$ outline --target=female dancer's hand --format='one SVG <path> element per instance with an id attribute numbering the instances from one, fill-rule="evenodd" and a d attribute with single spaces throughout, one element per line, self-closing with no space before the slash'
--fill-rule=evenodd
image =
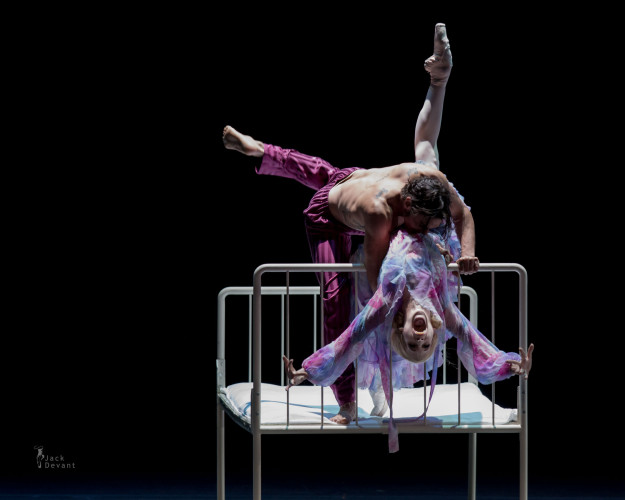
<path id="1" fill-rule="evenodd" d="M 534 349 L 534 344 L 531 343 L 526 354 L 523 348 L 519 348 L 521 356 L 521 361 L 509 360 L 507 362 L 510 366 L 513 373 L 520 375 L 525 375 L 524 378 L 528 380 L 529 373 L 531 369 L 532 363 L 532 353 Z"/>
<path id="2" fill-rule="evenodd" d="M 453 258 L 449 250 L 438 243 L 436 243 L 436 245 L 445 260 L 447 266 L 448 265 L 453 261 Z"/>
<path id="3" fill-rule="evenodd" d="M 470 257 L 466 255 L 465 257 L 461 257 L 456 261 L 460 274 L 473 274 L 477 272 L 479 268 L 479 259 L 474 256 Z M 447 266 L 448 265 L 453 262 L 453 257 L 448 249 L 437 243 L 436 245 L 444 258 Z"/>
<path id="4" fill-rule="evenodd" d="M 287 376 L 288 385 L 285 390 L 287 390 L 292 386 L 298 385 L 304 381 L 308 379 L 308 373 L 302 368 L 296 371 L 293 365 L 293 360 L 288 360 L 287 357 L 283 355 L 283 359 Z"/>

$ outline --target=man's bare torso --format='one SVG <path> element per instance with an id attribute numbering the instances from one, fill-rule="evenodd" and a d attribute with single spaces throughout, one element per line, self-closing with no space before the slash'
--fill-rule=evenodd
<path id="1" fill-rule="evenodd" d="M 357 170 L 333 187 L 329 194 L 329 205 L 332 215 L 339 221 L 353 229 L 365 231 L 365 220 L 368 215 L 375 214 L 384 216 L 393 228 L 402 224 L 403 220 L 401 212 L 400 194 L 403 187 L 411 177 L 424 175 L 436 177 L 445 177 L 435 168 L 417 163 L 404 163 L 388 167 Z"/>

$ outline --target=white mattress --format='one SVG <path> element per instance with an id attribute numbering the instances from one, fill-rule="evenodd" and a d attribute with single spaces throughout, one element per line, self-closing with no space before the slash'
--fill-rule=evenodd
<path id="1" fill-rule="evenodd" d="M 289 424 L 319 424 L 321 420 L 321 388 L 308 385 L 300 385 L 289 389 L 290 408 L 289 413 Z M 483 395 L 477 386 L 469 382 L 461 384 L 461 425 L 492 425 L 493 421 L 491 401 Z M 427 425 L 453 425 L 458 423 L 458 389 L 457 384 L 440 385 L 436 386 L 427 414 Z M 287 412 L 286 408 L 287 394 L 283 386 L 268 384 L 261 384 L 261 425 L 286 425 Z M 393 409 L 394 417 L 400 423 L 402 419 L 413 419 L 422 415 L 424 402 L 423 388 L 408 388 L 395 391 L 393 399 Z M 233 413 L 245 423 L 250 424 L 250 406 L 252 383 L 238 383 L 226 387 L 222 393 L 222 398 Z M 359 423 L 370 423 L 381 422 L 390 415 L 388 409 L 384 417 L 372 417 L 368 414 L 374 406 L 368 390 L 358 390 Z M 328 420 L 338 412 L 339 407 L 330 388 L 325 387 L 323 391 L 324 425 L 338 425 Z M 517 419 L 517 410 L 504 408 L 495 404 L 495 425 L 501 425 L 513 422 Z"/>

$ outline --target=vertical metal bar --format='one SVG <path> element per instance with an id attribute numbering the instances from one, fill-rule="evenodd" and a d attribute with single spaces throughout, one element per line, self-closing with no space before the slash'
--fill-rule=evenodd
<path id="1" fill-rule="evenodd" d="M 325 325 L 324 318 L 324 282 L 323 273 L 321 273 L 320 286 L 320 305 L 321 323 L 320 327 L 321 335 L 320 343 L 323 348 L 324 344 Z M 323 430 L 324 422 L 324 399 L 323 386 L 320 386 L 321 392 L 321 427 Z"/>
<path id="2" fill-rule="evenodd" d="M 257 421 L 256 428 L 252 427 L 252 492 L 254 500 L 261 500 L 261 489 L 262 485 L 261 474 L 261 464 L 260 431 L 260 393 L 257 394 L 252 388 L 252 409 L 255 405 L 254 402 L 256 399 L 257 410 L 252 410 L 252 422 Z M 253 415 L 256 411 L 257 415 Z"/>
<path id="3" fill-rule="evenodd" d="M 224 415 L 224 411 L 219 400 L 219 396 L 217 396 L 217 500 L 225 500 L 225 436 Z"/>
<path id="4" fill-rule="evenodd" d="M 392 412 L 394 395 L 393 374 L 392 349 L 389 343 L 389 391 L 390 399 L 389 406 L 390 404 L 391 417 L 393 414 Z"/>
<path id="5" fill-rule="evenodd" d="M 320 282 L 320 324 L 321 322 L 320 329 L 320 343 L 321 347 L 324 347 L 324 335 L 325 331 L 324 316 L 324 285 L 323 278 Z"/>
<path id="6" fill-rule="evenodd" d="M 468 485 L 468 500 L 476 500 L 476 475 L 477 471 L 476 468 L 477 458 L 476 451 L 476 447 L 477 433 L 469 433 L 469 462 L 468 478 L 469 476 Z"/>
<path id="7" fill-rule="evenodd" d="M 358 273 L 356 272 L 357 273 L 353 273 L 354 278 L 353 283 L 353 292 L 354 306 L 354 316 L 358 315 L 359 310 L 358 291 Z"/>
<path id="8" fill-rule="evenodd" d="M 495 344 L 495 271 L 491 271 L 491 341 Z"/>
<path id="9" fill-rule="evenodd" d="M 495 271 L 491 271 L 491 340 L 494 345 L 495 343 Z M 491 386 L 491 395 L 492 417 L 492 422 L 493 428 L 495 425 L 495 405 L 496 389 L 496 385 L 494 382 Z"/>
<path id="10" fill-rule="evenodd" d="M 290 284 L 289 279 L 290 281 L 290 275 L 289 271 L 286 271 L 286 313 L 285 317 L 286 327 L 286 350 L 287 356 L 290 360 Z"/>
<path id="11" fill-rule="evenodd" d="M 250 293 L 248 300 L 248 382 L 252 382 L 252 315 L 253 317 L 252 308 L 253 310 L 252 303 L 253 295 Z"/>
<path id="12" fill-rule="evenodd" d="M 461 366 L 461 360 L 459 355 L 460 349 L 459 344 L 457 339 L 457 382 L 458 404 L 458 425 L 462 424 L 461 423 L 461 383 L 462 379 Z M 458 308 L 460 311 L 461 305 L 461 280 L 460 273 L 458 270 L 457 274 L 458 282 Z"/>
<path id="13" fill-rule="evenodd" d="M 477 433 L 474 432 L 469 435 L 469 459 L 468 482 L 467 491 L 469 500 L 475 500 L 477 491 Z M 469 305 L 469 320 L 474 327 L 477 328 L 478 313 L 477 300 L 477 293 L 471 289 L 467 289 L 467 294 L 470 298 Z M 477 382 L 473 376 L 469 372 L 469 381 L 477 385 Z"/>
<path id="14" fill-rule="evenodd" d="M 461 370 L 461 361 L 459 356 L 458 355 L 457 364 L 457 374 L 458 380 L 457 384 L 458 406 L 458 425 L 462 424 L 461 423 L 461 375 L 462 377 Z"/>
<path id="15" fill-rule="evenodd" d="M 528 409 L 527 388 L 528 384 L 524 377 L 519 377 L 519 381 L 521 397 L 520 419 L 521 421 L 520 446 L 520 500 L 528 500 Z M 527 273 L 523 267 L 519 273 L 519 345 L 527 351 Z"/>
<path id="16" fill-rule="evenodd" d="M 320 386 L 321 392 L 321 398 L 320 396 L 321 404 L 321 422 L 320 420 L 321 429 L 323 429 L 324 425 L 324 397 L 323 386 Z"/>
<path id="17" fill-rule="evenodd" d="M 290 286 L 289 280 L 290 276 L 289 271 L 286 271 L 286 314 L 283 313 L 282 319 L 286 324 L 286 353 L 287 359 L 291 359 L 290 356 L 290 294 L 289 286 Z M 287 428 L 290 423 L 290 391 L 288 391 L 286 396 L 287 402 L 286 406 L 287 408 L 287 418 L 286 422 Z M 284 304 L 283 300 L 282 302 L 283 306 Z"/>
<path id="18" fill-rule="evenodd" d="M 522 376 L 520 381 L 521 405 L 522 409 L 521 416 L 520 451 L 520 500 L 528 500 L 528 433 L 527 410 L 527 382 Z"/>
<path id="19" fill-rule="evenodd" d="M 358 393 L 359 389 L 358 384 L 358 359 L 356 358 L 354 362 L 355 368 L 355 376 L 354 383 L 356 411 L 355 416 L 355 424 L 357 427 L 359 423 L 358 420 L 358 410 L 359 406 L 358 399 Z"/>
<path id="20" fill-rule="evenodd" d="M 471 433 L 469 436 L 469 444 L 468 475 L 468 500 L 476 500 L 476 485 L 477 479 L 476 475 L 477 471 L 477 453 L 476 449 L 477 443 L 477 433 Z M 467 289 L 467 293 L 471 298 L 469 303 L 470 307 L 469 318 L 471 323 L 478 329 L 478 314 L 477 293 L 470 293 Z M 477 381 L 469 373 L 469 381 L 477 385 Z"/>
<path id="21" fill-rule="evenodd" d="M 479 328 L 478 325 L 478 300 L 477 293 L 472 288 L 467 288 L 467 294 L 470 298 L 469 305 L 469 320 L 475 328 Z M 478 386 L 478 380 L 469 373 L 468 374 L 468 381 Z"/>
<path id="22" fill-rule="evenodd" d="M 427 372 L 427 366 L 425 362 L 423 364 L 423 404 L 424 408 L 423 412 L 424 420 L 424 426 L 426 423 L 427 417 L 426 412 L 427 414 L 427 382 L 426 378 Z M 432 368 L 435 369 L 437 368 Z"/>
<path id="23" fill-rule="evenodd" d="M 443 384 L 447 384 L 447 351 L 446 346 L 447 344 L 446 341 L 443 347 L 443 356 L 444 360 L 443 365 Z"/>
<path id="24" fill-rule="evenodd" d="M 225 360 L 225 304 L 226 294 L 223 289 L 218 296 L 217 335 L 217 360 Z"/>
<path id="25" fill-rule="evenodd" d="M 289 354 L 285 346 L 284 318 L 285 317 L 284 310 L 284 295 L 280 294 L 279 299 L 280 297 L 281 313 L 280 319 L 281 318 L 280 326 L 281 330 L 280 332 L 281 350 L 280 352 L 284 354 L 290 360 Z M 281 385 L 285 385 L 284 381 L 285 375 L 285 371 L 283 368 L 281 371 Z M 288 399 L 288 391 L 287 393 L 287 401 Z"/>
<path id="26" fill-rule="evenodd" d="M 261 283 L 262 273 L 257 270 L 254 274 L 253 288 L 254 292 L 253 303 L 253 385 L 251 397 L 251 422 L 253 445 L 253 500 L 261 500 L 261 434 L 260 430 L 261 416 L 261 313 Z"/>
<path id="27" fill-rule="evenodd" d="M 216 404 L 217 409 L 216 422 L 217 444 L 217 500 L 225 500 L 225 419 L 224 410 L 219 399 L 219 392 L 221 388 L 226 386 L 225 375 L 225 302 L 226 294 L 222 292 L 218 296 L 217 333 L 217 370 L 216 377 L 217 381 Z"/>
<path id="28" fill-rule="evenodd" d="M 354 385 L 356 410 L 355 419 L 355 425 L 358 426 L 358 407 L 359 409 L 358 394 L 359 385 L 358 382 L 358 358 L 355 359 L 354 366 L 355 373 L 354 380 Z M 351 274 L 354 276 L 354 317 L 359 313 L 358 288 L 358 272 L 356 272 Z"/>
<path id="29" fill-rule="evenodd" d="M 312 299 L 313 297 L 313 352 L 317 352 L 317 298 L 313 292 Z"/>

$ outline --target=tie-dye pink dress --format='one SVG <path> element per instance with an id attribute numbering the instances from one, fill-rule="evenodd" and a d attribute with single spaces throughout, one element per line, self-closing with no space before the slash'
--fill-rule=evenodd
<path id="1" fill-rule="evenodd" d="M 436 370 L 431 371 L 442 364 L 442 351 L 444 343 L 453 336 L 458 339 L 459 356 L 465 368 L 482 384 L 489 384 L 513 376 L 508 360 L 521 361 L 518 353 L 507 353 L 500 350 L 478 331 L 459 310 L 454 302 L 457 296 L 457 282 L 453 273 L 447 271 L 445 260 L 436 246 L 444 242 L 435 234 L 411 235 L 401 230 L 394 235 L 379 275 L 377 289 L 366 305 L 349 326 L 336 340 L 320 349 L 305 360 L 302 365 L 308 374 L 310 381 L 317 385 L 328 386 L 353 362 L 358 359 L 358 387 L 375 390 L 382 385 L 391 410 L 391 419 L 389 423 L 389 439 L 390 451 L 398 450 L 397 435 L 393 421 L 390 392 L 391 382 L 394 389 L 409 387 L 432 372 L 432 387 L 435 386 Z M 425 375 L 423 362 L 416 364 L 403 359 L 390 348 L 391 327 L 394 316 L 402 308 L 403 292 L 406 287 L 413 298 L 442 322 L 436 331 L 438 335 L 438 346 L 434 354 L 426 363 Z"/>

